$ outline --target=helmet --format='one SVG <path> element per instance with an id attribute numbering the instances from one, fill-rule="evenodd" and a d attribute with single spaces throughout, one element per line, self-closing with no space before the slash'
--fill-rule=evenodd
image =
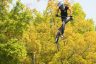
<path id="1" fill-rule="evenodd" d="M 59 1 L 58 3 L 58 7 L 59 7 L 63 5 L 64 5 L 63 1 Z"/>
<path id="2" fill-rule="evenodd" d="M 63 1 L 59 1 L 58 4 L 59 9 L 64 10 L 65 9 L 64 2 Z"/>

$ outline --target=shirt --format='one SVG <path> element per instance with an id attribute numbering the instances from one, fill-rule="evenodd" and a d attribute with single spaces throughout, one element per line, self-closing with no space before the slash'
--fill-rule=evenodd
<path id="1" fill-rule="evenodd" d="M 69 9 L 66 5 L 64 10 L 60 9 L 61 11 L 61 17 L 64 18 L 68 16 L 67 10 Z"/>

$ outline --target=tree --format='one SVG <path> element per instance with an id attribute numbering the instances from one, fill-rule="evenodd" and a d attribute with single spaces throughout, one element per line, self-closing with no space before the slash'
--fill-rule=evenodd
<path id="1" fill-rule="evenodd" d="M 74 19 L 67 24 L 66 25 L 64 36 L 64 39 L 61 39 L 61 37 L 59 41 L 60 49 L 58 52 L 56 44 L 54 42 L 56 33 L 61 24 L 62 23 L 60 18 L 55 17 L 56 11 L 57 10 L 56 3 L 58 1 L 54 0 L 50 0 L 48 3 L 48 5 L 45 11 L 42 13 L 39 12 L 35 9 L 32 10 L 24 6 L 20 1 L 16 1 L 16 6 L 13 7 L 10 12 L 8 12 L 9 6 L 8 8 L 6 3 L 4 7 L 2 3 L 0 3 L 0 8 L 5 8 L 2 10 L 0 10 L 0 15 L 3 11 L 3 17 L 1 14 L 0 19 L 0 59 L 1 64 L 23 64 L 21 63 L 26 64 L 94 64 L 96 63 L 95 59 L 96 61 L 96 34 L 93 21 L 92 19 L 85 19 L 86 15 L 79 3 L 75 3 L 72 7 L 69 2 L 68 5 L 72 8 L 73 12 L 72 16 L 73 16 Z M 12 2 L 11 1 L 7 0 L 6 1 L 8 4 Z M 3 0 L 1 2 L 5 3 L 5 0 L 3 2 Z"/>
<path id="2" fill-rule="evenodd" d="M 27 52 L 26 49 L 25 44 L 22 40 L 23 31 L 26 30 L 27 26 L 29 22 L 26 21 L 30 21 L 30 18 L 31 20 L 29 13 L 30 15 L 30 12 L 28 13 L 29 10 L 28 9 L 24 10 L 24 8 L 23 4 L 22 4 L 18 1 L 17 0 L 16 5 L 9 13 L 9 5 L 7 8 L 7 4 L 6 4 L 4 3 L 8 3 L 8 4 L 11 3 L 11 0 L 10 1 L 4 0 L 4 1 L 2 0 L 0 4 L 1 5 L 3 6 L 0 6 L 2 10 L 0 10 L 0 13 L 5 15 L 0 16 L 1 20 L 0 18 L 0 64 L 11 64 L 9 63 L 15 64 L 19 63 L 20 64 L 25 60 L 27 56 Z"/>
<path id="3" fill-rule="evenodd" d="M 26 58 L 27 52 L 26 52 L 26 48 L 25 48 L 24 44 L 18 41 L 17 39 L 11 39 L 11 40 L 8 40 L 8 42 L 2 42 L 0 41 L 0 64 L 10 64 L 11 62 L 12 64 L 22 63 L 24 60 Z M 2 36 L 2 35 L 1 35 Z M 3 37 L 2 38 L 3 38 Z M 7 61 L 7 62 L 6 62 Z"/>

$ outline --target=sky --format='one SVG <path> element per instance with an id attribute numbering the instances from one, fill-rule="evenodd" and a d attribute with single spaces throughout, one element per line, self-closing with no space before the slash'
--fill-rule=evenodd
<path id="1" fill-rule="evenodd" d="M 96 0 L 73 0 L 75 1 L 71 0 L 69 0 L 73 3 L 77 2 L 80 3 L 83 9 L 86 14 L 86 18 L 90 18 L 94 20 L 94 21 L 96 25 Z M 35 0 L 21 0 L 24 4 L 31 8 L 35 8 L 39 11 L 41 12 L 46 9 L 47 4 L 48 0 L 41 0 L 38 2 Z"/>

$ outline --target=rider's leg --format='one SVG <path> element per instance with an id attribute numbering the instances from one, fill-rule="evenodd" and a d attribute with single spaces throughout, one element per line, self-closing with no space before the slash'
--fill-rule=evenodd
<path id="1" fill-rule="evenodd" d="M 62 25 L 59 29 L 59 30 L 56 35 L 56 42 L 54 43 L 58 43 L 59 38 L 60 36 L 63 37 L 63 35 L 65 27 L 65 23 L 66 22 L 62 21 Z"/>
<path id="2" fill-rule="evenodd" d="M 63 36 L 64 31 L 65 29 L 65 25 L 66 19 L 62 19 L 62 23 L 61 30 L 61 35 Z"/>
<path id="3" fill-rule="evenodd" d="M 56 39 L 55 43 L 59 43 L 58 42 L 60 36 L 63 37 L 63 35 L 65 28 L 65 23 L 66 19 L 62 19 L 62 25 L 59 29 L 59 30 L 56 35 Z"/>
<path id="4" fill-rule="evenodd" d="M 67 17 L 65 24 L 69 22 L 71 19 L 71 17 Z"/>

